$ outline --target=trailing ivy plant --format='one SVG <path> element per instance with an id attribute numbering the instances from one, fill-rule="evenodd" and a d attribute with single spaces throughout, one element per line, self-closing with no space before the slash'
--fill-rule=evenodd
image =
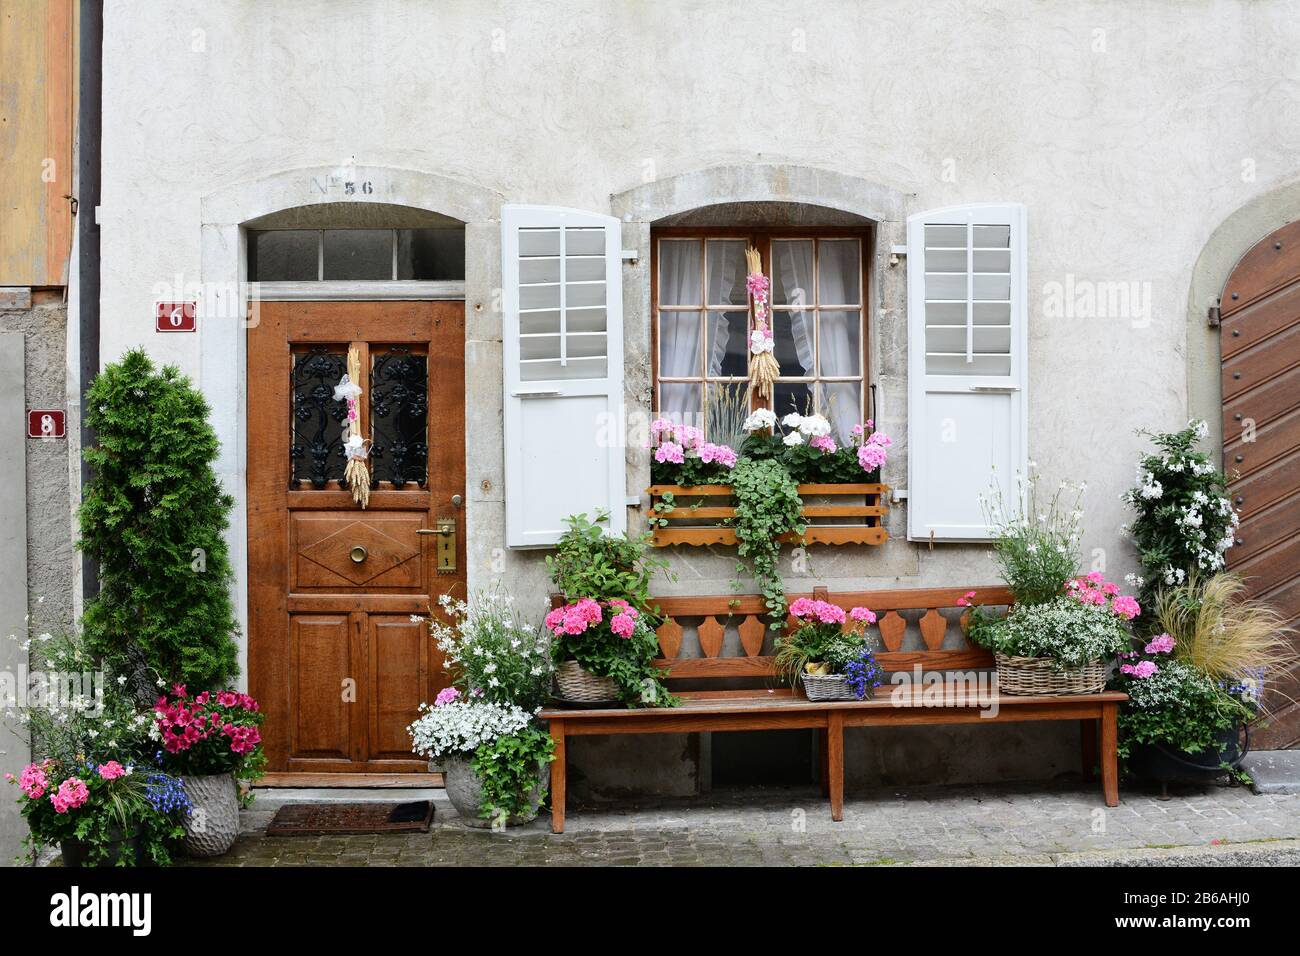
<path id="1" fill-rule="evenodd" d="M 141 696 L 152 690 L 155 674 L 169 682 L 209 688 L 223 688 L 238 673 L 235 617 L 230 595 L 232 572 L 223 536 L 234 501 L 222 490 L 212 465 L 218 451 L 218 440 L 208 421 L 209 408 L 200 392 L 173 366 L 157 371 L 143 350 L 133 350 L 99 374 L 88 391 L 84 415 L 98 442 L 83 452 L 93 471 L 79 512 L 80 546 L 100 564 L 100 590 L 85 610 L 84 633 L 90 649 L 118 673 L 132 677 Z"/>
<path id="2" fill-rule="evenodd" d="M 550 734 L 534 726 L 529 726 L 517 732 L 479 745 L 472 759 L 472 769 L 482 782 L 480 816 L 495 820 L 526 816 L 531 812 L 533 799 L 545 799 L 547 791 L 538 769 L 554 760 L 554 745 Z"/>
<path id="3" fill-rule="evenodd" d="M 797 484 L 781 461 L 774 459 L 750 459 L 742 458 L 731 473 L 736 515 L 731 521 L 738 540 L 738 573 L 751 575 L 759 586 L 770 614 L 770 627 L 778 631 L 786 621 L 786 599 L 778 565 L 782 535 L 792 532 L 802 536 L 806 529 Z"/>

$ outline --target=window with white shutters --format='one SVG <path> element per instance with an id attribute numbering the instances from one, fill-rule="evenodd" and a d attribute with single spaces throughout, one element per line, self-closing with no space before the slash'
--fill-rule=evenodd
<path id="1" fill-rule="evenodd" d="M 507 544 L 513 547 L 553 545 L 565 529 L 565 516 L 609 511 L 611 532 L 625 530 L 625 451 L 617 439 L 623 387 L 621 228 L 617 218 L 553 207 L 511 205 L 503 208 L 503 329 Z"/>
<path id="2" fill-rule="evenodd" d="M 917 214 L 908 219 L 909 445 L 908 533 L 911 539 L 942 541 L 986 540 L 991 536 L 979 500 L 997 482 L 1004 494 L 1014 495 L 1016 472 L 1023 472 L 1027 458 L 1026 377 L 1026 227 L 1024 206 L 1012 204 L 967 205 Z"/>

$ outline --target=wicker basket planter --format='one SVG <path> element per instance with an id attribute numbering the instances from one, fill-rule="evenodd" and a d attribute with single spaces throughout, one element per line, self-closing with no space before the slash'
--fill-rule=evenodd
<path id="1" fill-rule="evenodd" d="M 874 688 L 868 687 L 864 697 L 859 698 L 843 674 L 824 675 L 812 675 L 804 674 L 801 678 L 805 694 L 810 701 L 847 700 L 863 700 L 872 698 Z"/>
<path id="2" fill-rule="evenodd" d="M 620 697 L 617 684 L 611 678 L 592 674 L 581 667 L 576 661 L 570 660 L 561 663 L 556 667 L 555 680 L 561 698 L 568 701 L 583 702 L 598 702 L 617 701 Z"/>
<path id="3" fill-rule="evenodd" d="M 1008 656 L 999 653 L 995 654 L 1000 692 L 1013 695 L 1051 696 L 1098 693 L 1104 689 L 1107 678 L 1107 664 L 1100 659 L 1076 668 L 1057 669 L 1051 658 Z"/>

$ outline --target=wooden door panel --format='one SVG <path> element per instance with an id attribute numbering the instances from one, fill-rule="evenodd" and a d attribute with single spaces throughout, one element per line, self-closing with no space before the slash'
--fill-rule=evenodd
<path id="1" fill-rule="evenodd" d="M 1223 290 L 1221 331 L 1224 468 L 1230 479 L 1229 490 L 1241 518 L 1236 545 L 1225 554 L 1228 568 L 1243 575 L 1248 596 L 1266 601 L 1294 628 L 1300 628 L 1300 511 L 1300 222 L 1295 222 L 1260 241 L 1237 263 Z M 1298 669 L 1276 681 L 1265 702 L 1274 715 L 1256 725 L 1254 743 L 1257 748 L 1300 746 L 1300 706 L 1296 702 L 1300 673 Z M 1291 637 L 1300 646 L 1299 629 Z"/>
<path id="2" fill-rule="evenodd" d="M 386 590 L 424 590 L 423 540 L 416 532 L 427 524 L 427 513 L 354 514 L 350 512 L 296 512 L 290 518 L 291 549 L 295 558 L 291 586 L 294 591 L 312 588 Z"/>
<path id="3" fill-rule="evenodd" d="M 460 505 L 465 495 L 464 302 L 263 302 L 258 323 L 248 331 L 249 659 L 250 689 L 263 703 L 269 770 L 284 772 L 352 772 L 425 771 L 428 764 L 412 755 L 406 728 L 446 680 L 425 624 L 411 622 L 411 614 L 425 615 L 442 592 L 464 597 L 466 545 Z M 331 404 L 333 377 L 349 347 L 359 349 L 364 378 L 360 412 L 364 435 L 377 441 L 370 506 L 363 510 L 340 484 L 338 408 Z M 449 516 L 457 521 L 457 567 L 452 573 L 436 573 L 437 537 L 416 533 Z"/>
<path id="4" fill-rule="evenodd" d="M 429 700 L 430 645 L 425 624 L 412 622 L 410 617 L 393 617 L 370 614 L 369 619 L 369 682 L 367 697 L 369 709 L 369 759 L 411 759 L 410 739 L 406 729 L 418 715 L 418 704 Z"/>
<path id="5" fill-rule="evenodd" d="M 356 678 L 353 665 L 350 620 L 347 615 L 295 615 L 290 619 L 291 687 L 291 707 L 294 715 L 291 756 L 300 759 L 305 758 L 350 760 L 354 749 L 351 731 L 351 697 L 355 696 L 352 683 Z"/>

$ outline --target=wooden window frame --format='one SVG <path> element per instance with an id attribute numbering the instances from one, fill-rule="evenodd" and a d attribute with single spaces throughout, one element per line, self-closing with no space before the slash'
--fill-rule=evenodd
<path id="1" fill-rule="evenodd" d="M 772 278 L 771 242 L 775 240 L 857 239 L 860 243 L 860 311 L 861 378 L 827 377 L 820 374 L 820 358 L 815 349 L 814 374 L 810 376 L 782 376 L 778 381 L 815 385 L 821 381 L 838 382 L 861 381 L 860 397 L 863 421 L 872 414 L 870 363 L 871 296 L 870 263 L 874 254 L 874 229 L 868 226 L 854 228 L 834 227 L 788 227 L 765 229 L 718 227 L 675 227 L 651 228 L 651 267 L 650 332 L 652 387 L 651 408 L 656 417 L 660 410 L 659 339 L 660 310 L 659 299 L 659 244 L 663 239 L 728 240 L 745 241 L 759 251 L 765 274 Z M 712 382 L 725 384 L 747 381 L 733 376 L 709 377 L 703 369 L 699 378 L 671 377 L 669 383 L 699 383 L 704 389 Z M 723 309 L 712 308 L 703 291 L 699 306 L 668 307 L 669 311 L 697 312 L 705 316 L 714 311 L 741 312 L 742 306 L 736 305 Z M 823 307 L 814 291 L 813 303 L 804 307 L 815 316 L 815 337 L 820 338 L 820 313 L 823 308 L 835 312 L 834 304 Z M 701 266 L 703 289 L 707 290 L 707 257 L 702 246 Z M 774 398 L 764 401 L 751 396 L 751 409 L 770 408 Z M 743 307 L 748 316 L 747 330 L 753 327 L 752 298 Z M 794 311 L 791 307 L 771 305 L 771 311 Z M 813 272 L 815 284 L 818 270 L 815 254 Z"/>

